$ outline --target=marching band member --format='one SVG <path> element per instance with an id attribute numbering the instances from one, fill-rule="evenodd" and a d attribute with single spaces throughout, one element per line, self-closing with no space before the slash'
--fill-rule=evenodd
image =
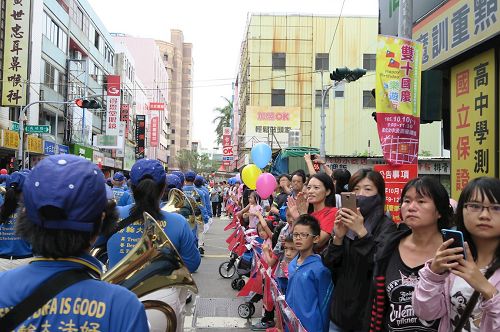
<path id="1" fill-rule="evenodd" d="M 23 188 L 25 209 L 20 210 L 16 223 L 16 232 L 30 243 L 36 256 L 30 264 L 6 272 L 0 273 L 0 295 L 0 331 L 59 331 L 148 331 L 148 325 L 144 308 L 135 295 L 125 288 L 99 280 L 102 266 L 99 261 L 89 255 L 88 251 L 100 231 L 106 232 L 113 228 L 116 217 L 115 206 L 113 202 L 108 205 L 103 174 L 94 164 L 80 157 L 66 154 L 47 157 L 39 163 L 31 173 L 27 175 Z"/>

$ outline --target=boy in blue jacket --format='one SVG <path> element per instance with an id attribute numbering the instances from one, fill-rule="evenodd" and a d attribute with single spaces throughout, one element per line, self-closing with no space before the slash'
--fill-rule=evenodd
<path id="1" fill-rule="evenodd" d="M 288 285 L 285 298 L 289 306 L 294 312 L 304 327 L 308 331 L 328 331 L 329 327 L 329 312 L 331 297 L 333 290 L 333 285 L 330 271 L 324 266 L 319 255 L 313 253 L 314 244 L 319 242 L 320 227 L 318 221 L 313 217 L 309 215 L 301 215 L 296 222 L 292 233 L 295 247 L 299 253 L 290 263 L 288 267 L 289 277 Z"/>

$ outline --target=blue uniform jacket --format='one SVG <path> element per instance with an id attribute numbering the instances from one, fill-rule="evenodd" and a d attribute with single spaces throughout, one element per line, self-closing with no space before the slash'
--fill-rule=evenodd
<path id="1" fill-rule="evenodd" d="M 15 331 L 120 331 L 149 331 L 147 319 L 144 308 L 135 294 L 120 286 L 93 279 L 88 279 L 72 285 L 61 292 L 55 297 L 18 327 Z M 20 302 L 29 295 L 42 283 L 50 277 L 59 272 L 71 269 L 87 269 L 100 276 L 101 271 L 101 263 L 89 255 L 85 254 L 81 256 L 55 260 L 42 258 L 36 258 L 29 264 L 0 274 L 0 316 L 4 315 L 8 310 Z"/>
<path id="2" fill-rule="evenodd" d="M 200 202 L 199 207 L 204 223 L 207 223 L 209 220 L 209 216 L 205 203 L 204 199 L 204 195 L 201 189 L 196 188 L 194 185 L 185 185 L 182 189 L 182 190 L 185 194 L 190 196 L 193 197 L 193 192 L 196 191 L 200 197 L 202 201 Z"/>
<path id="3" fill-rule="evenodd" d="M 113 187 L 112 190 L 115 199 L 117 203 L 117 206 L 125 206 L 130 204 L 131 196 L 128 191 L 122 188 L 118 187 Z"/>
<path id="4" fill-rule="evenodd" d="M 0 224 L 0 255 L 5 257 L 11 256 L 19 258 L 24 258 L 32 256 L 32 251 L 31 247 L 29 243 L 25 241 L 15 234 L 15 220 L 17 216 L 17 209 L 14 214 L 10 216 L 7 222 L 3 224 Z"/>
<path id="5" fill-rule="evenodd" d="M 213 216 L 210 198 L 210 194 L 208 189 L 206 187 L 202 186 L 198 187 L 195 187 L 200 190 L 204 193 L 204 201 L 205 207 L 210 218 L 214 217 Z"/>
<path id="6" fill-rule="evenodd" d="M 179 214 L 162 211 L 163 219 L 157 221 L 176 248 L 187 267 L 190 272 L 196 271 L 200 264 L 201 258 L 195 240 L 188 223 L 184 217 Z M 122 259 L 132 249 L 143 234 L 143 228 L 141 223 L 134 223 L 110 237 L 107 243 L 108 256 L 109 260 L 109 266 L 112 267 Z M 129 216 L 132 205 L 122 207 L 118 207 L 119 214 L 119 218 L 123 219 Z"/>
<path id="7" fill-rule="evenodd" d="M 333 285 L 330 271 L 324 266 L 319 255 L 314 254 L 306 258 L 302 265 L 298 266 L 297 263 L 298 255 L 288 265 L 289 277 L 285 299 L 307 331 L 314 331 L 320 332 L 329 330 L 329 312 L 331 297 L 333 290 Z"/>

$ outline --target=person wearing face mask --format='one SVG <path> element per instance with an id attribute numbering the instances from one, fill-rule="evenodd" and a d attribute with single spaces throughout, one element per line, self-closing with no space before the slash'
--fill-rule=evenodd
<path id="1" fill-rule="evenodd" d="M 349 190 L 356 194 L 357 207 L 356 212 L 346 208 L 340 208 L 336 215 L 333 236 L 326 250 L 322 252 L 323 263 L 331 270 L 334 283 L 336 288 L 330 309 L 330 331 L 343 331 L 355 332 L 368 330 L 368 315 L 369 307 L 368 302 L 373 272 L 375 251 L 378 245 L 384 241 L 384 236 L 397 230 L 396 224 L 384 214 L 385 194 L 385 184 L 381 174 L 371 169 L 361 169 L 353 174 L 349 182 Z"/>

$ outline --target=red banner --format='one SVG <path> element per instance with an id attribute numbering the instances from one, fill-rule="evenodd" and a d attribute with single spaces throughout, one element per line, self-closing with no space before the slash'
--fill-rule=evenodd
<path id="1" fill-rule="evenodd" d="M 385 182 L 386 210 L 389 211 L 392 216 L 394 222 L 398 223 L 401 221 L 400 216 L 400 202 L 402 190 L 408 181 L 417 177 L 418 175 L 418 164 L 408 164 L 406 165 L 375 165 L 374 170 L 379 172 L 383 177 Z"/>
<path id="2" fill-rule="evenodd" d="M 115 136 L 119 135 L 119 130 L 120 110 L 120 76 L 116 75 L 107 75 L 107 85 L 106 102 L 107 106 L 106 119 L 106 127 L 105 131 L 106 135 Z"/>
<path id="3" fill-rule="evenodd" d="M 150 102 L 149 105 L 149 110 L 152 111 L 164 111 L 165 108 L 165 104 L 161 102 Z"/>
<path id="4" fill-rule="evenodd" d="M 151 113 L 150 137 L 150 144 L 148 144 L 152 147 L 158 147 L 159 139 L 159 116 L 157 111 Z"/>

